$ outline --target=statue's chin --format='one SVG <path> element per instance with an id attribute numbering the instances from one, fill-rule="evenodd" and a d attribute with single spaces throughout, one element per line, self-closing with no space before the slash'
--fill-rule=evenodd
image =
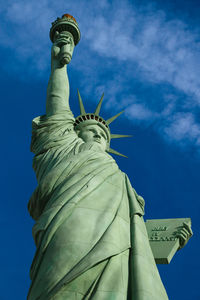
<path id="1" fill-rule="evenodd" d="M 104 151 L 106 151 L 105 147 L 99 142 L 97 141 L 92 142 L 97 145 Z"/>
<path id="2" fill-rule="evenodd" d="M 104 151 L 106 151 L 106 150 L 102 144 L 96 141 L 85 141 L 83 138 L 83 140 L 85 143 L 86 144 L 90 146 L 94 146 L 93 145 L 96 147 L 100 148 Z"/>

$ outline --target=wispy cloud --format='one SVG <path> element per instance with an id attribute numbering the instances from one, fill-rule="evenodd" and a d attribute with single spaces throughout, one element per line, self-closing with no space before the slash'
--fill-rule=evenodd
<path id="1" fill-rule="evenodd" d="M 200 124 L 197 123 L 194 117 L 191 113 L 178 113 L 174 114 L 171 121 L 164 129 L 165 135 L 170 136 L 172 140 L 175 140 L 179 142 L 184 145 L 187 144 L 188 140 L 198 147 L 200 146 Z"/>
<path id="2" fill-rule="evenodd" d="M 50 23 L 58 16 L 65 12 L 69 12 L 76 17 L 79 23 L 83 37 L 74 54 L 76 61 L 72 61 L 70 68 L 75 68 L 82 78 L 81 84 L 83 93 L 94 94 L 95 99 L 104 91 L 106 92 L 107 104 L 107 109 L 113 107 L 117 110 L 127 107 L 126 117 L 141 126 L 152 123 L 157 122 L 156 130 L 167 140 L 177 142 L 182 145 L 199 145 L 200 137 L 200 128 L 195 114 L 200 110 L 200 52 L 199 31 L 191 28 L 181 20 L 168 18 L 167 11 L 159 11 L 150 5 L 146 7 L 136 7 L 125 0 L 116 2 L 112 5 L 106 0 L 100 1 L 98 5 L 96 1 L 68 1 L 66 6 L 66 0 L 57 2 L 44 0 L 34 2 L 22 0 L 14 1 L 9 1 L 1 6 L 2 24 L 0 31 L 0 45 L 5 49 L 13 53 L 14 64 L 11 58 L 10 69 L 17 66 L 21 69 L 26 68 L 26 73 L 47 77 L 50 59 L 50 42 L 48 38 Z M 142 86 L 144 92 L 138 91 L 138 86 Z M 3 66 L 7 70 L 7 65 Z"/>
<path id="3" fill-rule="evenodd" d="M 129 106 L 126 112 L 126 116 L 132 120 L 134 119 L 135 123 L 137 120 L 138 122 L 145 121 L 149 122 L 150 121 L 152 122 L 156 117 L 157 119 L 157 115 L 158 114 L 154 113 L 144 106 L 144 104 L 140 104 L 134 103 Z"/>
<path id="4" fill-rule="evenodd" d="M 134 63 L 139 67 L 140 75 L 146 80 L 155 83 L 167 82 L 176 88 L 184 92 L 195 96 L 196 100 L 200 103 L 200 43 L 198 37 L 199 33 L 190 30 L 182 21 L 176 20 L 167 21 L 167 18 L 164 12 L 154 11 L 147 9 L 143 11 L 123 9 L 119 6 L 119 10 L 116 9 L 112 11 L 112 19 L 100 16 L 95 18 L 93 25 L 88 32 L 87 37 L 90 47 L 101 55 L 111 58 L 115 58 L 125 63 Z"/>

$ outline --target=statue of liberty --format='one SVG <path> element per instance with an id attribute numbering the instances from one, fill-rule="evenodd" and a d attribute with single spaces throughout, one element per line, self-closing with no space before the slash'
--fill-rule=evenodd
<path id="1" fill-rule="evenodd" d="M 71 15 L 64 15 L 53 23 L 50 34 L 53 43 L 51 55 L 51 73 L 47 90 L 46 115 L 38 117 L 33 120 L 33 127 L 31 149 L 34 154 L 33 167 L 37 177 L 38 185 L 29 202 L 28 207 L 30 214 L 35 221 L 33 229 L 33 234 L 37 250 L 31 268 L 30 275 L 32 281 L 27 300 L 74 300 L 82 299 L 105 300 L 163 300 L 168 299 L 165 289 L 161 281 L 150 246 L 143 218 L 144 212 L 144 201 L 132 187 L 126 174 L 121 171 L 109 152 L 119 154 L 110 148 L 110 139 L 124 136 L 111 133 L 109 124 L 117 118 L 119 114 L 105 121 L 100 115 L 103 95 L 94 113 L 86 113 L 80 94 L 78 93 L 81 114 L 75 119 L 70 109 L 69 102 L 69 85 L 67 71 L 67 65 L 71 60 L 74 48 L 80 38 L 80 32 L 76 21 Z"/>

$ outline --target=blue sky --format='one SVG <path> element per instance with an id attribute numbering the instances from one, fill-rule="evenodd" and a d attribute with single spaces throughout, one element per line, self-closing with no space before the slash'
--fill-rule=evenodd
<path id="1" fill-rule="evenodd" d="M 133 186 L 146 200 L 146 219 L 159 218 L 192 217 L 194 235 L 186 247 L 177 254 L 169 265 L 160 266 L 159 269 L 170 299 L 177 300 L 200 299 L 200 293 L 198 288 L 200 264 L 197 254 L 200 246 L 198 213 L 199 207 L 200 127 L 199 121 L 200 111 L 200 27 L 199 15 L 200 11 L 199 1 L 192 0 L 182 1 L 142 1 L 84 1 L 51 1 L 43 0 L 37 1 L 8 0 L 0 6 L 0 60 L 1 99 L 2 143 L 1 149 L 2 167 L 2 204 L 0 216 L 2 246 L 1 251 L 1 300 L 25 299 L 30 282 L 28 273 L 35 250 L 31 232 L 33 222 L 28 214 L 27 205 L 30 196 L 36 186 L 36 182 L 32 167 L 32 155 L 29 149 L 31 134 L 31 121 L 34 117 L 45 113 L 45 104 L 46 90 L 50 69 L 50 49 L 49 30 L 52 22 L 64 13 L 71 13 L 78 21 L 82 36 L 74 52 L 73 59 L 68 68 L 71 89 L 70 104 L 75 115 L 79 114 L 77 102 L 77 88 L 79 88 L 88 113 L 93 111 L 103 91 L 105 96 L 102 112 L 103 117 L 108 118 L 124 108 L 125 112 L 112 126 L 113 133 L 132 134 L 133 138 L 114 141 L 111 147 L 127 155 L 128 159 L 115 157 L 122 170 L 128 174 Z"/>

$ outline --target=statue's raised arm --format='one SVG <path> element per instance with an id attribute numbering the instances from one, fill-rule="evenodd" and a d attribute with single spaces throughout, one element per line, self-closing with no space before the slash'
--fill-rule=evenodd
<path id="1" fill-rule="evenodd" d="M 50 33 L 50 37 L 53 43 L 51 51 L 51 73 L 48 85 L 47 92 L 46 111 L 46 115 L 49 116 L 56 114 L 70 108 L 69 107 L 69 84 L 67 72 L 67 65 L 71 61 L 73 53 L 74 47 L 78 42 L 80 38 L 80 32 L 77 24 L 75 19 L 71 15 L 65 14 L 62 18 L 58 18 L 55 22 L 52 23 L 52 27 Z"/>

